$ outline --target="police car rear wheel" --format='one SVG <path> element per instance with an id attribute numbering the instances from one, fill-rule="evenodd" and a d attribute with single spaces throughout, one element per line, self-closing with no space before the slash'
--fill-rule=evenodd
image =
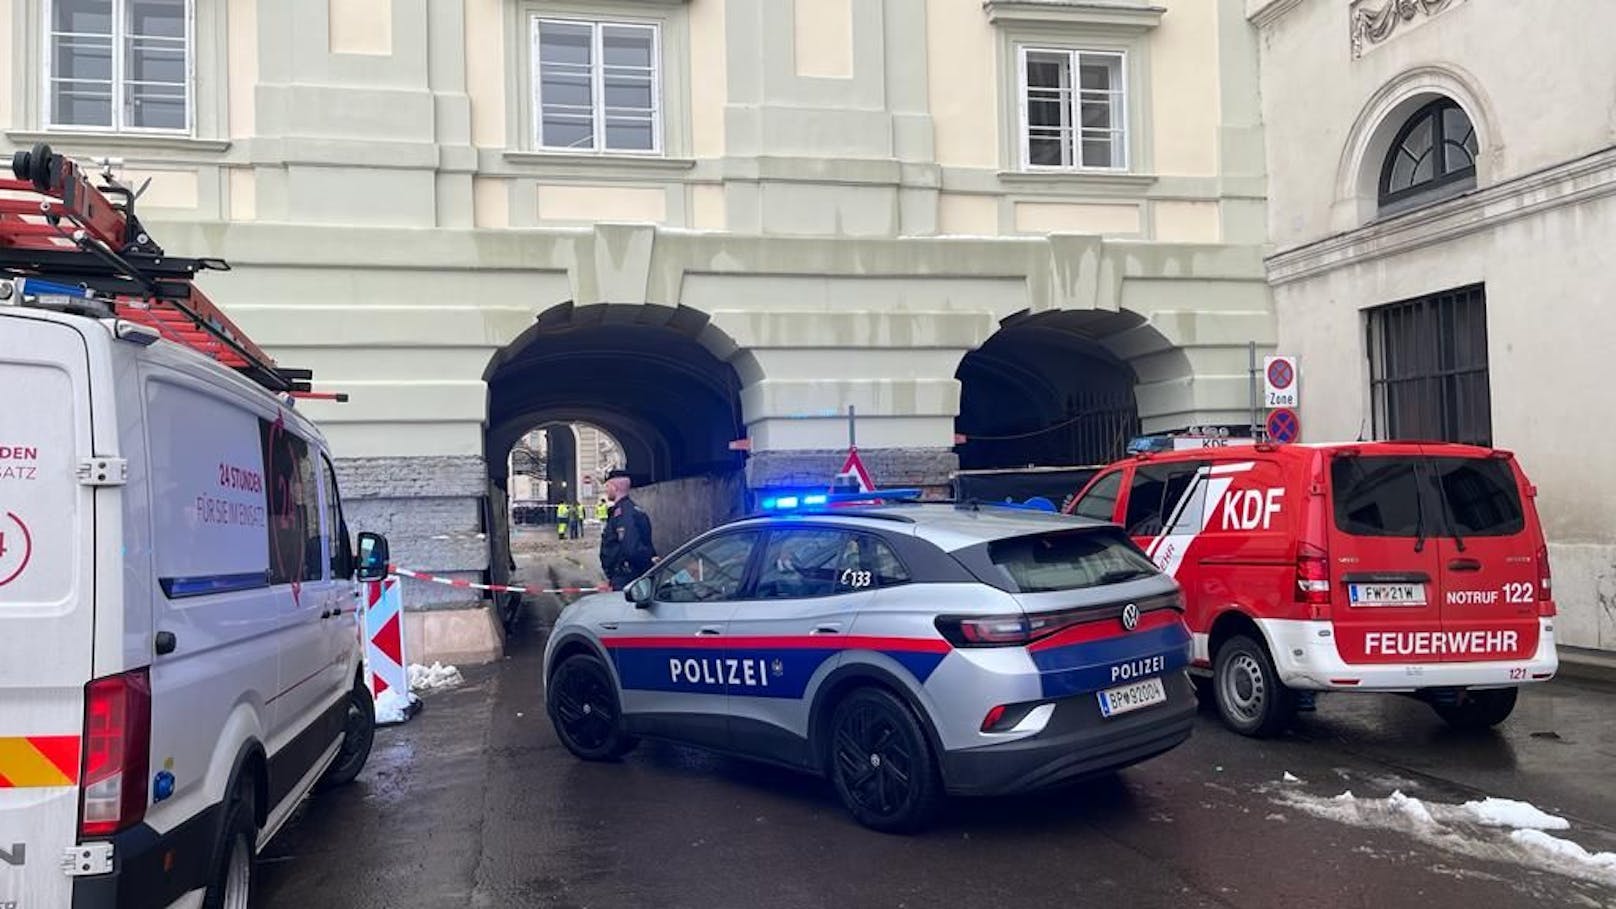
<path id="1" fill-rule="evenodd" d="M 1254 737 L 1268 737 L 1281 733 L 1289 724 L 1295 712 L 1294 693 L 1281 683 L 1271 659 L 1262 644 L 1243 635 L 1231 639 L 1220 648 L 1216 657 L 1214 675 L 1216 700 L 1220 716 L 1228 727 L 1241 734 Z"/>
<path id="2" fill-rule="evenodd" d="M 1516 704 L 1518 692 L 1516 688 L 1464 692 L 1458 703 L 1442 704 L 1432 704 L 1433 710 L 1452 727 L 1459 730 L 1474 731 L 1488 729 L 1501 723 L 1511 714 Z"/>
<path id="3" fill-rule="evenodd" d="M 635 740 L 623 733 L 618 698 L 610 675 L 597 657 L 579 654 L 568 658 L 560 665 L 551 679 L 548 702 L 552 719 L 559 738 L 574 755 L 584 760 L 607 761 L 620 758 L 635 746 Z"/>
<path id="4" fill-rule="evenodd" d="M 908 832 L 923 826 L 933 814 L 942 794 L 930 745 L 917 719 L 905 704 L 886 691 L 868 687 L 855 691 L 837 705 L 830 723 L 829 759 L 831 779 L 843 804 L 861 825 L 887 832 Z"/>

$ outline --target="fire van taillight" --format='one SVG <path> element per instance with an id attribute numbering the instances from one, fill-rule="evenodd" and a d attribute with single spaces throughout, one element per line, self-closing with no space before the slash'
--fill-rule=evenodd
<path id="1" fill-rule="evenodd" d="M 147 670 L 141 669 L 92 681 L 86 686 L 80 833 L 82 837 L 107 837 L 142 821 L 146 810 L 151 711 L 150 679 Z"/>
<path id="2" fill-rule="evenodd" d="M 1329 577 L 1328 555 L 1325 550 L 1313 544 L 1303 542 L 1299 544 L 1296 559 L 1296 580 L 1295 601 L 1309 606 L 1309 618 L 1322 619 L 1327 617 L 1331 600 L 1331 587 Z"/>
<path id="3" fill-rule="evenodd" d="M 1540 547 L 1536 554 L 1537 582 L 1538 586 L 1537 595 L 1540 616 L 1552 616 L 1556 614 L 1556 610 L 1552 596 L 1552 575 L 1548 551 L 1546 545 Z"/>

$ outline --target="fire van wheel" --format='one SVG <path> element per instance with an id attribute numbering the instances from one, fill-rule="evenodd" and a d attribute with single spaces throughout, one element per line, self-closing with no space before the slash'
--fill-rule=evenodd
<path id="1" fill-rule="evenodd" d="M 928 822 L 941 801 L 942 793 L 936 766 L 926 734 L 909 708 L 892 694 L 876 688 L 860 688 L 837 704 L 830 722 L 829 758 L 831 780 L 844 806 L 860 824 L 882 832 L 903 833 L 918 830 Z"/>
<path id="2" fill-rule="evenodd" d="M 1517 702 L 1518 688 L 1505 688 L 1465 692 L 1457 703 L 1447 704 L 1432 704 L 1433 710 L 1454 729 L 1469 731 L 1477 731 L 1491 728 L 1501 723 L 1510 716 Z"/>
<path id="3" fill-rule="evenodd" d="M 1246 636 L 1236 636 L 1225 643 L 1216 654 L 1214 676 L 1216 701 L 1220 716 L 1228 727 L 1243 735 L 1261 738 L 1276 735 L 1288 726 L 1295 712 L 1295 694 L 1280 682 L 1272 660 L 1262 644 Z"/>
<path id="4" fill-rule="evenodd" d="M 251 892 L 254 875 L 257 831 L 254 819 L 254 790 L 250 784 L 243 784 L 240 790 L 229 802 L 219 843 L 203 899 L 203 909 L 247 909 L 251 904 Z"/>
<path id="5" fill-rule="evenodd" d="M 356 779 L 366 764 L 374 743 L 375 729 L 374 701 L 368 689 L 362 683 L 350 689 L 346 711 L 344 735 L 338 754 L 318 784 L 322 791 L 346 785 Z"/>
<path id="6" fill-rule="evenodd" d="M 563 661 L 552 677 L 548 691 L 547 704 L 555 729 L 564 746 L 580 759 L 591 761 L 609 761 L 619 759 L 633 749 L 637 742 L 623 731 L 619 702 L 611 676 L 599 659 L 588 654 L 576 654 Z"/>

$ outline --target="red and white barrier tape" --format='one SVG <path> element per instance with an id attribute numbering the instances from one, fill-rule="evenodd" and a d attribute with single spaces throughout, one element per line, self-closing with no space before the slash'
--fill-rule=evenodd
<path id="1" fill-rule="evenodd" d="M 429 573 L 393 565 L 389 569 L 395 575 L 457 588 L 503 593 L 508 592 L 528 594 L 563 594 L 572 595 L 610 591 L 610 586 L 605 584 L 591 587 L 573 587 L 539 588 L 505 585 L 482 584 L 465 580 L 438 576 Z"/>

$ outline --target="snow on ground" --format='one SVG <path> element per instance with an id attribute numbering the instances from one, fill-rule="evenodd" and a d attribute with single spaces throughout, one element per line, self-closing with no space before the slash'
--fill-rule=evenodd
<path id="1" fill-rule="evenodd" d="M 434 691 L 463 685 L 464 679 L 458 668 L 452 665 L 447 666 L 435 661 L 429 668 L 420 664 L 411 664 L 407 669 L 409 686 L 412 691 Z"/>
<path id="2" fill-rule="evenodd" d="M 411 705 L 419 699 L 413 694 L 402 693 L 394 689 L 389 689 L 381 694 L 375 701 L 375 721 L 377 725 L 390 725 L 402 723 L 408 718 Z"/>
<path id="3" fill-rule="evenodd" d="M 1269 791 L 1275 802 L 1310 815 L 1358 827 L 1397 831 L 1449 851 L 1484 860 L 1507 862 L 1616 888 L 1616 853 L 1591 853 L 1573 841 L 1549 835 L 1538 828 L 1568 830 L 1570 823 L 1524 802 L 1492 798 L 1460 804 L 1447 804 L 1417 799 L 1396 790 L 1387 798 L 1356 797 L 1350 790 L 1334 796 L 1317 796 L 1289 787 Z"/>
<path id="4" fill-rule="evenodd" d="M 1529 803 L 1508 799 L 1488 798 L 1480 801 L 1466 802 L 1463 807 L 1475 815 L 1480 823 L 1487 826 L 1542 830 L 1567 830 L 1571 826 L 1566 819 L 1542 811 Z"/>

